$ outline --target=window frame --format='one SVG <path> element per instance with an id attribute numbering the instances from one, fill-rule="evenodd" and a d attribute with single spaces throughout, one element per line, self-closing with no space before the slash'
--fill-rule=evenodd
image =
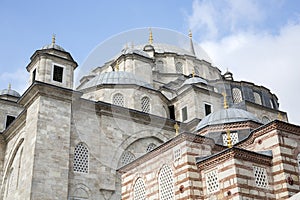
<path id="1" fill-rule="evenodd" d="M 182 121 L 183 122 L 188 120 L 188 113 L 187 106 L 183 106 L 185 107 L 182 107 L 181 111 L 181 115 Z"/>
<path id="2" fill-rule="evenodd" d="M 65 66 L 55 63 L 52 64 L 51 80 L 51 81 L 55 83 L 64 84 L 65 82 L 65 75 L 66 69 L 65 71 Z M 61 80 L 62 78 L 61 82 L 56 80 L 54 80 L 55 68 L 56 67 L 62 68 L 62 71 Z"/>

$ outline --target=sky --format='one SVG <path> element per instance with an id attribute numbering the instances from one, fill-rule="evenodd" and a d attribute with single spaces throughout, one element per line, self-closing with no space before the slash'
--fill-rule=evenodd
<path id="1" fill-rule="evenodd" d="M 212 60 L 212 64 L 217 67 L 224 73 L 227 69 L 232 72 L 235 80 L 242 80 L 265 86 L 278 96 L 280 109 L 287 112 L 290 122 L 300 125 L 300 106 L 299 102 L 300 98 L 300 65 L 298 60 L 300 49 L 300 1 L 282 0 L 187 0 L 183 1 L 165 0 L 139 1 L 141 0 L 117 1 L 92 0 L 88 1 L 32 1 L 0 0 L 0 89 L 6 88 L 10 82 L 13 89 L 22 94 L 28 86 L 29 75 L 26 68 L 32 54 L 43 46 L 50 43 L 52 34 L 56 34 L 56 43 L 71 53 L 79 65 L 78 69 L 83 66 L 86 60 L 97 46 L 112 37 L 129 30 L 148 27 L 158 27 L 178 32 L 187 35 L 189 28 L 193 33 L 193 39 L 202 47 Z"/>

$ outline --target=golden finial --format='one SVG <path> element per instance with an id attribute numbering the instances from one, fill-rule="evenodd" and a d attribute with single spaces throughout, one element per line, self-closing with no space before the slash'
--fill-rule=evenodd
<path id="1" fill-rule="evenodd" d="M 232 148 L 232 142 L 230 132 L 230 130 L 228 130 L 226 131 L 227 137 L 227 144 L 229 148 Z"/>
<path id="2" fill-rule="evenodd" d="M 174 126 L 175 131 L 176 135 L 177 136 L 179 132 L 179 128 L 180 128 L 177 122 L 176 122 Z"/>
<path id="3" fill-rule="evenodd" d="M 11 90 L 11 83 L 9 83 L 8 86 L 8 90 Z"/>
<path id="4" fill-rule="evenodd" d="M 55 44 L 56 36 L 54 33 L 52 36 L 52 44 Z"/>
<path id="5" fill-rule="evenodd" d="M 193 79 L 195 76 L 195 71 L 193 69 L 192 74 Z"/>
<path id="6" fill-rule="evenodd" d="M 227 99 L 227 96 L 225 92 L 222 93 L 222 94 L 224 98 L 224 109 L 228 109 L 229 105 L 228 107 Z"/>
<path id="7" fill-rule="evenodd" d="M 131 48 L 134 49 L 134 42 L 132 40 L 131 44 Z"/>
<path id="8" fill-rule="evenodd" d="M 118 70 L 119 72 L 119 60 L 117 60 L 115 68 L 117 72 Z"/>
<path id="9" fill-rule="evenodd" d="M 152 44 L 153 43 L 153 39 L 152 30 L 153 29 L 149 28 L 149 44 Z"/>
<path id="10" fill-rule="evenodd" d="M 283 118 L 280 112 L 278 112 L 278 120 L 283 121 Z"/>
<path id="11" fill-rule="evenodd" d="M 192 32 L 193 31 L 189 30 L 189 35 L 188 33 L 189 37 L 190 38 L 192 39 Z"/>

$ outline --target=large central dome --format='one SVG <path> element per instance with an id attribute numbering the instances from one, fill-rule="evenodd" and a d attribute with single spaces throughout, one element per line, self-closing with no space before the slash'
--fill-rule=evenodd
<path id="1" fill-rule="evenodd" d="M 227 109 L 223 109 L 216 112 L 210 114 L 201 120 L 199 124 L 197 125 L 196 130 L 197 131 L 207 126 L 214 125 L 232 123 L 237 122 L 252 121 L 256 122 L 261 123 L 259 119 L 253 114 L 247 111 L 240 109 L 233 108 L 229 108 Z"/>

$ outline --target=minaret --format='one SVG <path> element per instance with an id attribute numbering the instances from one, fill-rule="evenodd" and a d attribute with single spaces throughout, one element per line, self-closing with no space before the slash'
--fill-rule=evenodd
<path id="1" fill-rule="evenodd" d="M 31 57 L 31 61 L 26 68 L 30 75 L 30 85 L 35 81 L 45 82 L 46 83 L 70 89 L 73 89 L 74 71 L 78 65 L 74 60 L 69 52 L 65 51 L 62 47 L 56 44 L 56 39 L 53 33 L 51 44 L 45 46 L 35 52 Z"/>
<path id="2" fill-rule="evenodd" d="M 194 47 L 192 37 L 192 33 L 190 29 L 189 31 L 190 45 L 190 51 L 194 56 L 195 54 Z"/>

